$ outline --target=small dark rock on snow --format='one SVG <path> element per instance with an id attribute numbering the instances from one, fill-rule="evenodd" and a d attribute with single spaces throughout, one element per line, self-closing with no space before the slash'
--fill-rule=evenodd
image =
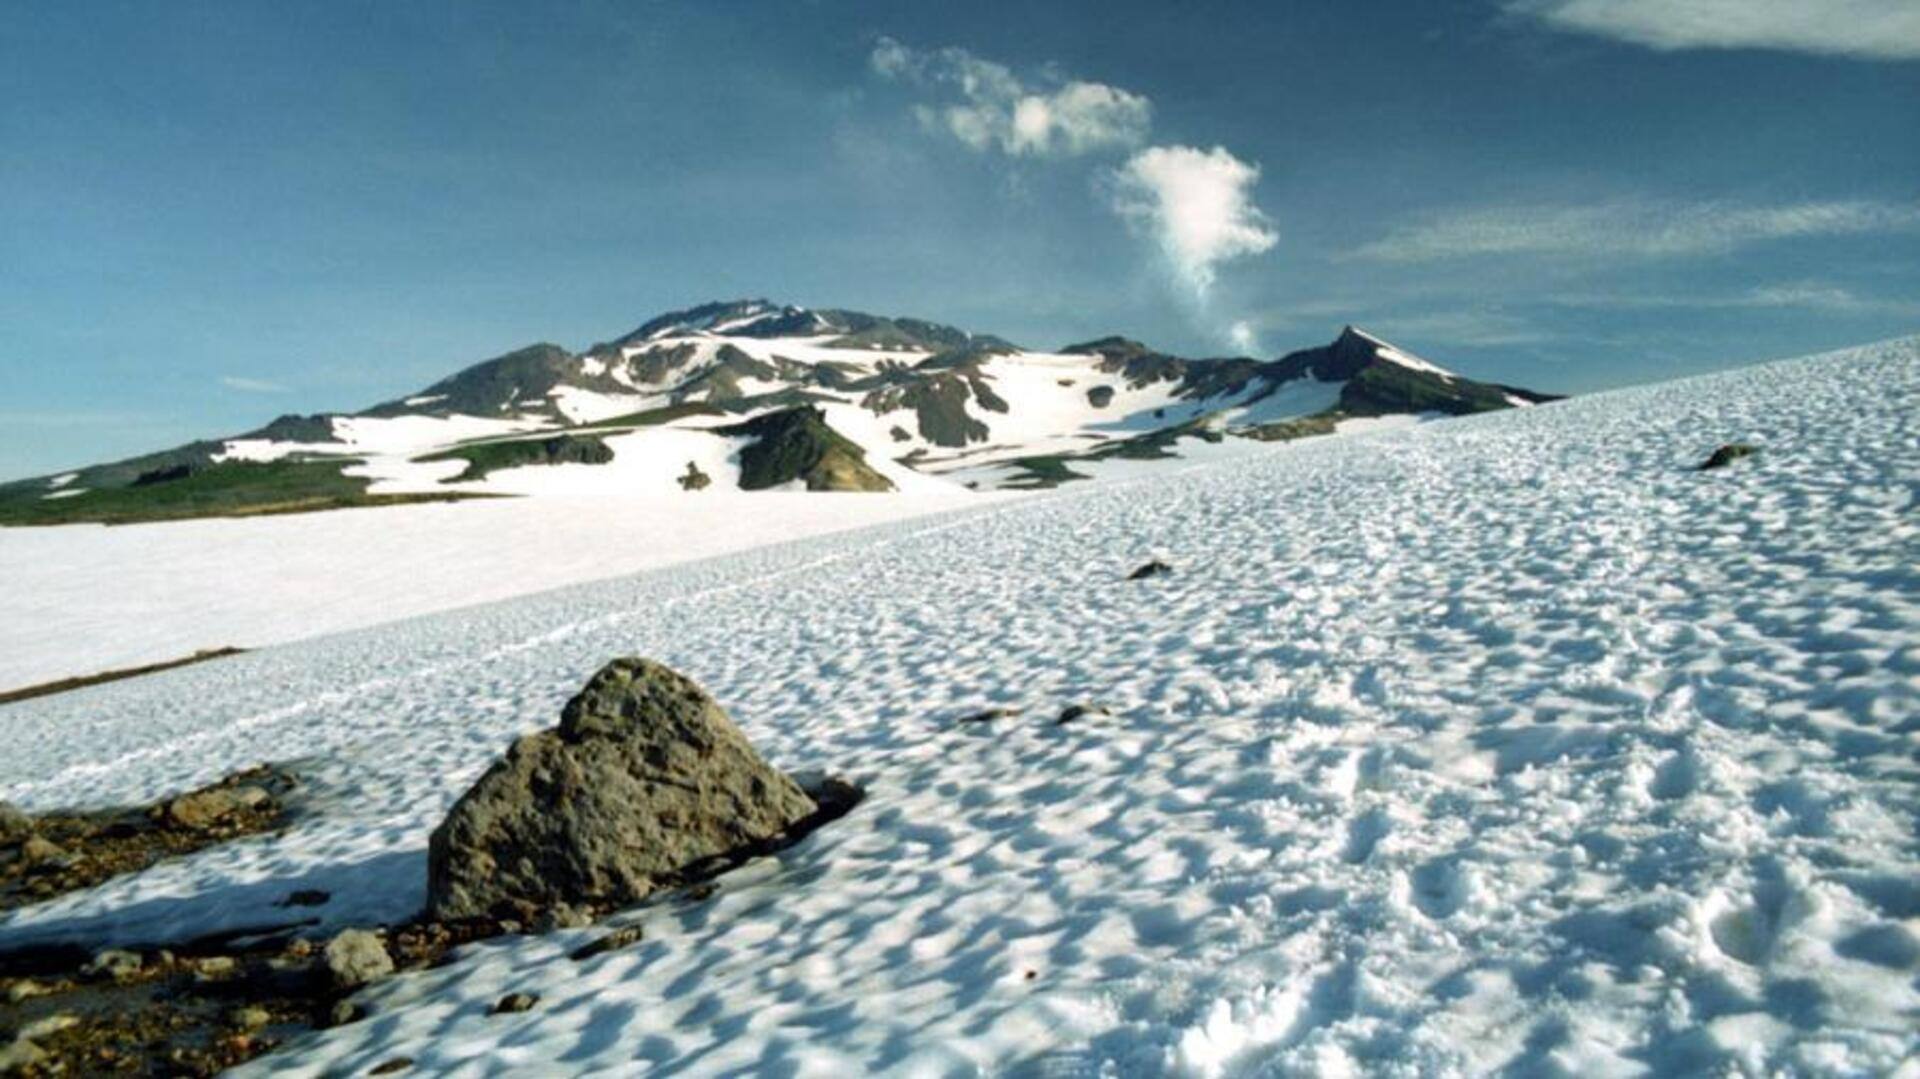
<path id="1" fill-rule="evenodd" d="M 956 722 L 963 724 L 974 724 L 985 723 L 1017 716 L 1021 713 L 1019 709 L 1002 707 L 986 709 L 961 716 Z"/>
<path id="2" fill-rule="evenodd" d="M 1086 718 L 1109 716 L 1111 712 L 1106 706 L 1095 703 L 1076 703 L 1068 706 L 1060 713 L 1057 719 L 1057 724 L 1065 724 Z"/>
<path id="3" fill-rule="evenodd" d="M 1758 453 L 1758 448 L 1752 445 L 1743 443 L 1728 443 L 1718 447 L 1711 454 L 1696 470 L 1702 471 L 1713 470 L 1726 467 L 1735 461 Z"/>
<path id="4" fill-rule="evenodd" d="M 533 1008 L 540 999 L 538 995 L 522 992 L 514 992 L 503 996 L 492 1008 L 490 1014 L 512 1014 L 526 1012 Z"/>
<path id="5" fill-rule="evenodd" d="M 1169 564 L 1156 559 L 1148 562 L 1138 567 L 1128 575 L 1127 580 L 1141 580 L 1171 574 L 1173 569 Z"/>
<path id="6" fill-rule="evenodd" d="M 615 929 L 592 941 L 571 953 L 570 958 L 575 961 L 585 961 L 607 953 L 627 947 L 644 939 L 644 931 L 638 924 Z"/>

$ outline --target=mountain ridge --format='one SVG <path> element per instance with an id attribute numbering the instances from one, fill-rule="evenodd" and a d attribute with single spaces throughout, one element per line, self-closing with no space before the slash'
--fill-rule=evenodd
<path id="1" fill-rule="evenodd" d="M 934 485 L 1026 489 L 1090 478 L 1122 461 L 1153 461 L 1201 450 L 1543 403 L 1554 395 L 1467 378 L 1349 324 L 1331 342 L 1272 357 L 1180 357 L 1124 336 L 1106 336 L 1043 352 L 932 320 L 787 305 L 751 298 L 712 301 L 655 315 L 624 334 L 576 353 L 553 343 L 533 343 L 469 365 L 415 392 L 350 413 L 287 414 L 251 431 L 61 473 L 0 484 L 0 524 L 113 521 L 319 508 L 394 500 L 539 494 L 557 486 L 582 494 L 693 492 L 681 479 L 699 472 L 724 490 L 915 490 Z M 758 444 L 773 431 L 830 457 L 833 466 L 796 472 L 775 482 L 747 482 L 743 462 L 765 458 Z M 577 435 L 563 450 L 476 450 L 497 441 L 553 438 Z M 756 427 L 754 420 L 780 412 L 794 414 Z"/>

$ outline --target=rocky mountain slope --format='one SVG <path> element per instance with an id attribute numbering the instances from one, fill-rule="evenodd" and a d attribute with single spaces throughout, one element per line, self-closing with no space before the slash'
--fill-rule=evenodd
<path id="1" fill-rule="evenodd" d="M 32 524 L 294 511 L 383 502 L 551 493 L 630 494 L 744 490 L 866 491 L 1044 487 L 1126 470 L 1131 463 L 1234 450 L 1239 445 L 1536 404 L 1550 395 L 1465 378 L 1349 326 L 1331 344 L 1273 358 L 1183 359 L 1116 336 L 1044 353 L 928 321 L 743 300 L 674 311 L 577 354 L 553 344 L 534 345 L 476 364 L 413 394 L 356 413 L 282 417 L 255 431 L 57 475 L 0 485 L 0 523 Z"/>

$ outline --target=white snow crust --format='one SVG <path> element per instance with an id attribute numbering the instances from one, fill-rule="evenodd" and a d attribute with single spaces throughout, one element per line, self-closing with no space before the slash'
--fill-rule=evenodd
<path id="1" fill-rule="evenodd" d="M 725 458 L 699 457 L 716 486 L 691 494 L 671 482 L 685 470 L 685 457 L 645 463 L 631 457 L 624 437 L 610 441 L 623 472 L 627 494 L 491 500 L 332 511 L 323 514 L 192 520 L 128 526 L 75 525 L 0 532 L 0 690 L 110 669 L 179 658 L 201 648 L 266 646 L 681 563 L 777 542 L 974 505 L 983 497 L 951 488 L 900 495 L 747 493 L 718 486 L 738 469 Z M 596 466 L 501 471 L 487 478 L 496 489 L 511 490 L 521 474 Z M 706 454 L 731 447 L 717 436 L 679 431 Z M 405 466 L 458 473 L 462 461 Z"/>
<path id="2" fill-rule="evenodd" d="M 292 759 L 310 780 L 307 811 L 285 835 L 240 841 L 9 915 L 0 938 L 148 941 L 284 918 L 274 903 L 298 887 L 331 891 L 317 928 L 409 917 L 423 902 L 426 834 L 512 737 L 553 724 L 566 697 L 612 656 L 649 654 L 699 678 L 778 765 L 850 774 L 870 791 L 861 807 L 798 845 L 729 874 L 711 899 L 666 896 L 618 917 L 645 925 L 643 943 L 578 964 L 565 957 L 596 931 L 496 939 L 365 993 L 371 1019 L 307 1036 L 244 1069 L 247 1074 L 350 1074 L 401 1054 L 430 1074 L 1391 1075 L 1890 1074 L 1920 1053 L 1920 513 L 1920 338 L 1451 422 L 1264 447 L 1251 454 L 400 622 L 0 709 L 0 795 L 30 808 L 151 798 L 265 758 Z M 10 582 L 135 564 L 129 550 L 55 545 L 7 567 Z M 241 537 L 271 521 L 186 523 L 232 573 L 274 557 Z M 1692 471 L 1717 441 L 1763 447 L 1730 469 Z M 525 1014 L 486 1014 L 510 990 L 540 995 Z M 1098 701 L 1113 714 L 1054 724 L 1062 705 Z M 428 535 L 473 506 L 420 508 Z M 1148 556 L 1173 564 L 1169 577 L 1123 581 Z M 118 593 L 92 580 L 71 601 L 107 607 Z M 993 724 L 954 723 L 989 706 L 1023 710 Z M 401 521 L 386 510 L 324 521 Z"/>

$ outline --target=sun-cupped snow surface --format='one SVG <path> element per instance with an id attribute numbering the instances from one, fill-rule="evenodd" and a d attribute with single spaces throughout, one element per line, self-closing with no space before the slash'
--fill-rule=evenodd
<path id="1" fill-rule="evenodd" d="M 1920 339 L 1440 424 L 1268 447 L 1252 456 L 746 554 L 350 634 L 0 709 L 0 795 L 32 807 L 153 797 L 263 758 L 293 758 L 309 780 L 307 813 L 285 835 L 236 842 L 19 913 L 0 925 L 5 938 L 151 939 L 285 918 L 272 904 L 299 887 L 332 891 L 316 929 L 409 917 L 423 902 L 426 833 L 513 736 L 554 723 L 564 699 L 612 656 L 661 658 L 707 684 L 767 756 L 787 769 L 841 771 L 867 786 L 865 803 L 797 846 L 728 875 L 710 899 L 669 895 L 618 916 L 645 926 L 644 942 L 579 963 L 566 957 L 595 931 L 496 939 L 365 993 L 370 1019 L 307 1036 L 252 1065 L 254 1074 L 348 1074 L 403 1054 L 431 1073 L 1349 1075 L 1887 1074 L 1920 1052 L 1920 766 L 1920 408 Z M 1717 442 L 1761 447 L 1729 469 L 1692 470 Z M 490 1004 L 511 990 L 540 996 L 531 1012 L 490 1017 Z M 1175 567 L 1161 578 L 1123 579 L 1150 556 Z M 991 724 L 954 722 L 989 707 L 1020 710 Z M 1056 724 L 1076 701 L 1110 711 Z"/>

